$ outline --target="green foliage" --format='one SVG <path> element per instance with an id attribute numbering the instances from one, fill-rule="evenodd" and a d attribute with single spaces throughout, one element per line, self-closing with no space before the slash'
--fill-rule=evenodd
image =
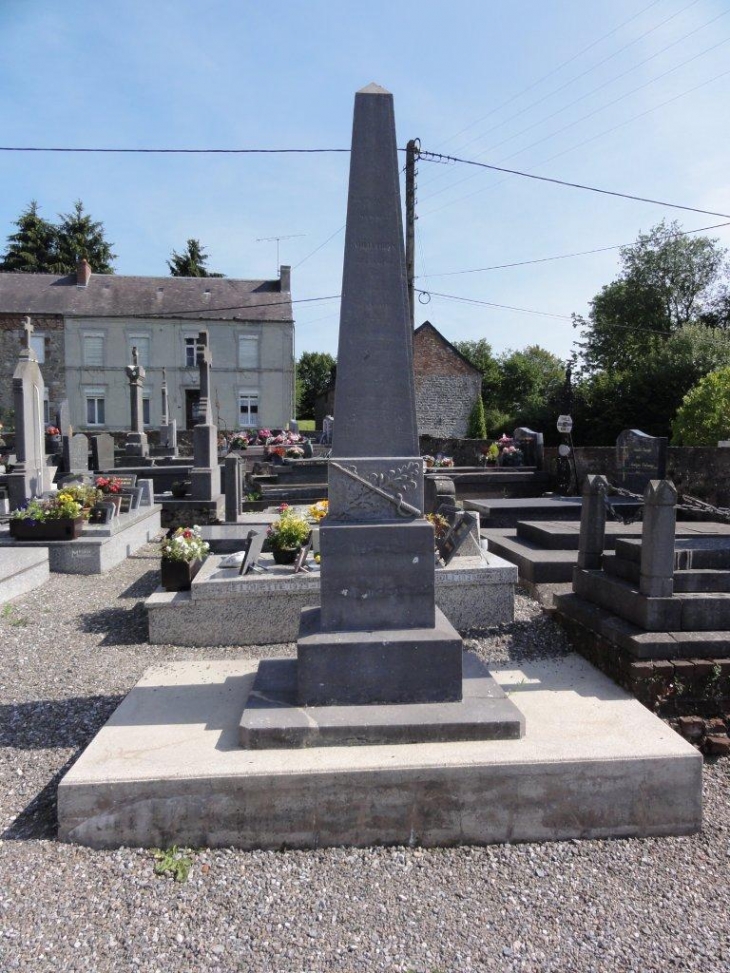
<path id="1" fill-rule="evenodd" d="M 706 374 L 684 397 L 675 419 L 672 424 L 672 444 L 680 446 L 715 446 L 719 440 L 730 438 L 730 367 Z"/>
<path id="2" fill-rule="evenodd" d="M 168 263 L 171 276 L 182 277 L 201 277 L 222 278 L 222 274 L 208 271 L 205 265 L 209 258 L 199 240 L 192 238 L 187 240 L 186 249 L 180 254 L 173 250 L 171 258 Z"/>
<path id="3" fill-rule="evenodd" d="M 180 851 L 177 846 L 173 846 L 169 849 L 152 849 L 152 854 L 155 861 L 154 870 L 155 874 L 162 876 L 164 875 L 172 877 L 177 882 L 186 882 L 193 863 L 192 858 Z"/>
<path id="4" fill-rule="evenodd" d="M 466 437 L 472 439 L 482 439 L 486 438 L 486 428 L 484 407 L 482 398 L 479 395 L 471 411 L 468 422 Z"/>
<path id="5" fill-rule="evenodd" d="M 318 396 L 324 394 L 329 387 L 333 377 L 336 364 L 336 360 L 329 353 L 311 352 L 304 352 L 298 361 L 296 377 L 298 396 L 298 415 L 305 419 L 315 419 L 315 403 Z"/>
<path id="6" fill-rule="evenodd" d="M 3 271 L 18 272 L 64 274 L 74 273 L 79 258 L 86 257 L 94 273 L 113 273 L 112 262 L 116 256 L 111 249 L 111 245 L 105 240 L 103 224 L 92 219 L 84 210 L 82 201 L 78 200 L 70 214 L 60 214 L 60 224 L 54 224 L 41 218 L 38 214 L 38 205 L 34 200 L 15 222 L 19 232 L 8 236 L 8 245 L 0 266 Z"/>
<path id="7" fill-rule="evenodd" d="M 1 271 L 32 273 L 52 273 L 56 262 L 56 245 L 57 227 L 39 216 L 39 207 L 34 199 L 14 224 L 19 230 L 8 237 L 8 245 L 0 266 Z"/>

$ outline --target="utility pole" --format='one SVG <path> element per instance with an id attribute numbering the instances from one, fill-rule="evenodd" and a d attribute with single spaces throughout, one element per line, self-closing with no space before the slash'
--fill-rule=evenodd
<path id="1" fill-rule="evenodd" d="M 410 139 L 406 147 L 405 188 L 406 212 L 405 248 L 410 320 L 411 328 L 415 328 L 415 292 L 414 288 L 415 278 L 415 212 L 416 190 L 415 184 L 416 170 L 416 160 L 419 154 L 420 144 L 420 139 Z"/>

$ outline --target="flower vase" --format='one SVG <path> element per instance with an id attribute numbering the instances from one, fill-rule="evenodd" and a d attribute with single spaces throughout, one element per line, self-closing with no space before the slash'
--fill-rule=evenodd
<path id="1" fill-rule="evenodd" d="M 189 561 L 179 561 L 166 558 L 161 558 L 161 586 L 169 592 L 190 590 L 192 580 L 197 574 L 202 564 L 201 560 Z"/>

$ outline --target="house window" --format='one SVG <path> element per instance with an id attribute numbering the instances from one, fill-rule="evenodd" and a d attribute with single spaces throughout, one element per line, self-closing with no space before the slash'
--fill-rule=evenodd
<path id="1" fill-rule="evenodd" d="M 150 351 L 150 337 L 147 335 L 130 335 L 128 339 L 129 349 L 129 360 L 132 361 L 132 350 L 135 346 L 138 352 L 139 364 L 145 368 L 149 367 Z"/>
<path id="2" fill-rule="evenodd" d="M 197 351 L 198 343 L 197 336 L 185 338 L 185 367 L 195 367 L 197 364 Z"/>
<path id="3" fill-rule="evenodd" d="M 150 411 L 150 398 L 144 395 L 142 405 L 143 403 L 143 425 L 147 426 L 151 426 Z"/>
<path id="4" fill-rule="evenodd" d="M 46 426 L 50 425 L 50 407 L 48 390 L 44 388 L 43 416 L 44 416 L 43 422 Z"/>
<path id="5" fill-rule="evenodd" d="M 30 338 L 31 348 L 35 354 L 36 357 L 39 364 L 43 364 L 45 361 L 45 337 L 41 334 L 33 334 Z"/>
<path id="6" fill-rule="evenodd" d="M 238 338 L 239 360 L 239 368 L 249 370 L 259 368 L 259 335 L 239 334 Z"/>
<path id="7" fill-rule="evenodd" d="M 105 389 L 101 388 L 87 388 L 85 391 L 86 413 L 86 422 L 88 426 L 100 426 L 105 424 Z"/>
<path id="8" fill-rule="evenodd" d="M 83 335 L 83 364 L 86 366 L 96 367 L 103 366 L 104 362 L 104 335 Z"/>
<path id="9" fill-rule="evenodd" d="M 239 428 L 258 427 L 258 420 L 259 398 L 258 391 L 253 391 L 241 390 L 239 393 Z"/>

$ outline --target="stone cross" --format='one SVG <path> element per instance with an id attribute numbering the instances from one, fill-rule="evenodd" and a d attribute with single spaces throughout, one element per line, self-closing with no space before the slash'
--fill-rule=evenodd
<path id="1" fill-rule="evenodd" d="M 132 365 L 126 367 L 126 373 L 128 377 L 130 388 L 131 430 L 135 433 L 143 433 L 143 380 L 146 374 L 145 370 L 139 363 L 138 349 L 135 345 L 132 349 Z"/>
<path id="2" fill-rule="evenodd" d="M 198 335 L 197 362 L 199 370 L 199 382 L 200 388 L 198 412 L 198 424 L 210 425 L 212 421 L 212 413 L 210 401 L 210 376 L 212 361 L 212 356 L 208 341 L 208 334 L 207 330 L 201 330 Z"/>
<path id="3" fill-rule="evenodd" d="M 31 351 L 31 337 L 33 333 L 34 329 L 30 316 L 24 316 L 22 323 L 26 338 L 26 348 Z"/>

